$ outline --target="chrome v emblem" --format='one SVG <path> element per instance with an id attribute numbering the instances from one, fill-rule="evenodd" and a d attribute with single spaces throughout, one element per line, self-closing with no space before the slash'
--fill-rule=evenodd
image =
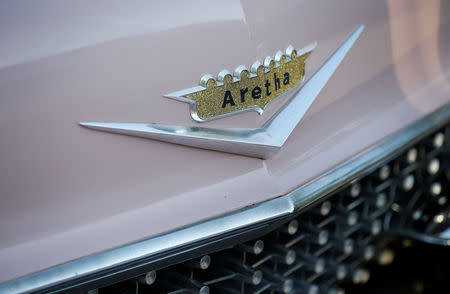
<path id="1" fill-rule="evenodd" d="M 262 127 L 249 129 L 235 128 L 219 129 L 215 128 L 179 126 L 141 123 L 112 123 L 90 122 L 79 122 L 83 126 L 92 129 L 115 133 L 148 138 L 177 144 L 238 154 L 265 159 L 269 157 L 282 147 L 287 139 L 333 74 L 364 29 L 362 24 L 324 63 L 310 78 L 291 99 L 286 105 L 282 108 Z"/>

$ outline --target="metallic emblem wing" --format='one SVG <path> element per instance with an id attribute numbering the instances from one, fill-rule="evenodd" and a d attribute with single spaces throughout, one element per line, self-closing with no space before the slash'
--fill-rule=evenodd
<path id="1" fill-rule="evenodd" d="M 81 126 L 97 130 L 147 138 L 183 145 L 238 154 L 260 158 L 267 158 L 280 149 L 316 98 L 365 28 L 362 24 L 324 63 L 300 89 L 284 107 L 278 111 L 262 128 L 244 129 L 234 128 L 222 129 L 202 127 L 196 127 L 138 123 L 112 123 L 90 122 L 81 122 Z"/>

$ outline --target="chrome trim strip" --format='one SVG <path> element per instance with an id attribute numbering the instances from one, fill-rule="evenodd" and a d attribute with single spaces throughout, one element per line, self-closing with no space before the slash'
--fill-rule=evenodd
<path id="1" fill-rule="evenodd" d="M 169 250 L 185 246 L 200 241 L 213 237 L 242 228 L 287 215 L 293 212 L 294 208 L 289 198 L 278 198 L 269 202 L 263 203 L 241 211 L 182 229 L 177 231 L 132 244 L 126 246 L 90 256 L 65 264 L 0 285 L 0 293 L 28 293 L 38 291 L 70 280 L 89 275 L 102 270 L 113 268 L 128 262 L 137 260 Z"/>
<path id="2" fill-rule="evenodd" d="M 325 62 L 300 89 L 286 105 L 282 108 L 261 128 L 245 129 L 230 128 L 226 129 L 209 128 L 137 123 L 112 123 L 90 122 L 80 122 L 81 126 L 97 130 L 147 138 L 195 147 L 238 154 L 260 158 L 268 158 L 283 146 L 289 136 L 302 119 L 304 115 L 359 37 L 364 29 L 362 24 Z"/>
<path id="3" fill-rule="evenodd" d="M 431 132 L 435 129 L 450 121 L 450 102 L 437 110 L 387 138 L 361 152 L 352 158 L 338 165 L 334 168 L 289 194 L 292 199 L 295 210 L 302 208 L 316 200 L 322 195 L 330 193 L 338 188 L 351 182 L 365 174 L 371 169 L 390 159 L 403 150 L 412 145 L 421 138 Z"/>
<path id="4" fill-rule="evenodd" d="M 151 256 L 166 251 L 209 239 L 234 230 L 252 226 L 276 218 L 288 215 L 300 210 L 306 206 L 344 185 L 351 182 L 408 147 L 424 136 L 450 121 L 450 103 L 423 118 L 338 166 L 314 180 L 307 183 L 291 193 L 239 211 L 163 235 L 67 263 L 41 272 L 0 285 L 0 293 L 28 293 L 44 289 L 76 278 L 85 276 L 129 262 Z"/>
<path id="5" fill-rule="evenodd" d="M 439 234 L 439 237 L 445 239 L 449 240 L 449 244 L 448 244 L 450 247 L 450 228 L 447 229 Z"/>

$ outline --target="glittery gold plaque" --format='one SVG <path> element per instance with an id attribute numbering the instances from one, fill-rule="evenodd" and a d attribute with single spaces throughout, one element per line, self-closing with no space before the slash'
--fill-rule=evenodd
<path id="1" fill-rule="evenodd" d="M 194 120 L 201 122 L 226 116 L 240 112 L 249 110 L 253 110 L 261 114 L 268 103 L 289 90 L 299 85 L 303 81 L 305 74 L 305 63 L 315 46 L 311 46 L 298 52 L 290 45 L 283 54 L 280 50 L 277 52 L 274 59 L 270 57 L 266 57 L 263 65 L 258 61 L 254 63 L 249 71 L 243 66 L 237 67 L 233 75 L 229 71 L 224 70 L 219 73 L 217 79 L 210 75 L 203 76 L 200 82 L 200 86 L 180 91 L 167 95 L 168 97 L 190 103 L 191 114 Z"/>

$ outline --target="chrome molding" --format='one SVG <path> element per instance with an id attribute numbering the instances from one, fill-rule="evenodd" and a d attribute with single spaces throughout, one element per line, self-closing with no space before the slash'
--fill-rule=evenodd
<path id="1" fill-rule="evenodd" d="M 439 237 L 445 239 L 450 240 L 450 232 L 450 228 L 447 229 L 441 233 L 440 232 Z M 450 245 L 450 241 L 448 243 L 449 247 Z"/>
<path id="2" fill-rule="evenodd" d="M 250 225 L 260 223 L 278 217 L 292 213 L 294 209 L 289 198 L 278 198 L 266 203 L 228 215 L 167 234 L 108 251 L 89 257 L 84 258 L 65 264 L 1 285 L 0 286 L 0 293 L 28 293 L 38 291 L 82 276 L 86 276 L 105 269 L 116 267 L 122 264 L 166 251 L 172 249 L 177 248 L 200 241 L 205 240 L 205 236 L 209 238 L 239 229 Z"/>
<path id="3" fill-rule="evenodd" d="M 302 209 L 337 189 L 353 181 L 412 145 L 421 138 L 450 121 L 450 104 L 447 104 L 429 115 L 423 118 L 338 166 L 314 180 L 307 183 L 296 190 L 288 194 L 245 209 L 146 240 L 74 261 L 0 285 L 0 293 L 28 293 L 46 289 L 77 278 L 84 277 L 134 261 L 179 248 L 198 242 L 205 242 L 215 237 L 240 229 L 254 226 L 276 218 L 290 215 Z"/>
<path id="4" fill-rule="evenodd" d="M 267 158 L 280 149 L 328 81 L 361 34 L 364 29 L 362 24 L 331 56 L 310 78 L 284 107 L 278 111 L 262 128 L 246 129 L 229 128 L 225 129 L 220 129 L 201 127 L 193 127 L 136 123 L 112 123 L 90 122 L 81 122 L 81 126 L 97 130 L 147 138 L 195 147 L 238 154 L 260 158 Z"/>

